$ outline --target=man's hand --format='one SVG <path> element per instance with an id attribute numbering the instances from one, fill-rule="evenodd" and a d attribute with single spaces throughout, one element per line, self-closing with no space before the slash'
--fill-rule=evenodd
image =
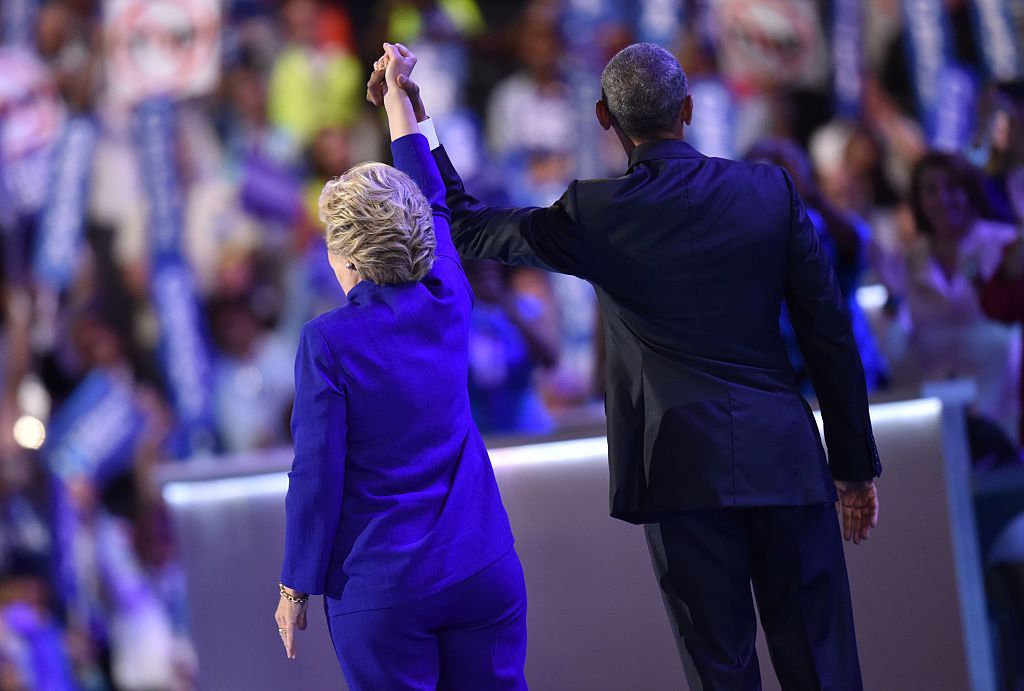
<path id="1" fill-rule="evenodd" d="M 418 123 L 428 118 L 422 99 L 419 86 L 409 77 L 417 61 L 414 54 L 402 44 L 390 44 L 384 43 L 385 53 L 373 63 L 373 70 L 367 83 L 366 99 L 376 107 L 382 107 L 390 86 L 403 90 L 411 102 Z M 389 85 L 388 67 L 392 62 L 392 55 L 397 56 L 391 71 L 393 76 Z"/>
<path id="2" fill-rule="evenodd" d="M 871 529 L 877 527 L 879 508 L 877 490 L 874 480 L 862 482 L 847 482 L 836 480 L 835 485 L 838 495 L 837 508 L 841 511 L 844 540 L 852 541 L 856 544 L 868 539 Z"/>

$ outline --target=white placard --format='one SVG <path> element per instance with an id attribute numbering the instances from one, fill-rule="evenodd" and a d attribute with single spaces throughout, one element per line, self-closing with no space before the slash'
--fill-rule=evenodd
<path id="1" fill-rule="evenodd" d="M 822 28 L 815 3 L 808 0 L 715 0 L 714 6 L 720 52 L 724 71 L 733 82 L 776 85 L 780 84 L 810 86 L 823 83 L 828 74 L 829 64 Z"/>
<path id="2" fill-rule="evenodd" d="M 112 98 L 118 103 L 130 105 L 150 96 L 165 95 L 174 98 L 185 98 L 209 93 L 216 86 L 219 70 L 220 46 L 220 10 L 218 0 L 106 0 L 104 7 L 104 24 L 108 81 Z"/>

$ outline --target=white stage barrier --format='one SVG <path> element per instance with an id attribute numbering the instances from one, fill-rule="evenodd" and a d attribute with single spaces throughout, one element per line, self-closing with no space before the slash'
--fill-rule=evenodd
<path id="1" fill-rule="evenodd" d="M 932 691 L 936 689 L 994 690 L 993 669 L 970 495 L 969 464 L 962 420 L 956 408 L 945 408 L 937 398 L 874 405 L 871 412 L 884 471 L 880 484 L 881 524 L 868 543 L 846 548 L 866 688 Z M 642 529 L 608 518 L 607 454 L 603 436 L 492 449 L 492 459 L 526 575 L 529 600 L 528 682 L 534 690 L 654 691 L 686 688 L 644 542 Z M 188 579 L 191 623 L 200 658 L 202 689 L 345 689 L 320 608 L 320 598 L 314 598 L 309 630 L 298 636 L 298 661 L 284 658 L 273 618 L 283 539 L 283 498 L 290 455 L 283 451 L 261 455 L 195 462 L 166 470 L 163 493 L 171 507 Z M 765 689 L 778 689 L 763 641 L 758 643 Z"/>

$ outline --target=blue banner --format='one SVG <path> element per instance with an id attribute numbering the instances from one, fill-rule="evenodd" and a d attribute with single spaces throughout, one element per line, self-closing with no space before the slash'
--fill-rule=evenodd
<path id="1" fill-rule="evenodd" d="M 685 3 L 681 0 L 639 0 L 636 35 L 639 42 L 647 42 L 654 43 L 670 51 L 675 50 L 685 19 Z"/>
<path id="2" fill-rule="evenodd" d="M 16 221 L 16 216 L 13 203 L 7 185 L 7 177 L 4 173 L 2 164 L 4 160 L 3 145 L 2 136 L 0 136 L 0 230 L 3 240 L 6 246 L 8 240 L 7 234 L 13 234 Z M 6 261 L 10 259 L 5 253 Z"/>
<path id="3" fill-rule="evenodd" d="M 942 71 L 952 61 L 952 35 L 950 21 L 945 5 L 945 0 L 903 0 L 904 17 L 909 39 L 907 43 L 908 57 L 920 115 L 930 142 L 934 139 L 936 130 L 935 118 L 938 110 L 950 102 L 941 80 Z"/>
<path id="4" fill-rule="evenodd" d="M 97 127 L 91 118 L 78 116 L 66 121 L 63 134 L 54 151 L 53 171 L 40 228 L 41 237 L 36 253 L 34 267 L 36 278 L 58 291 L 66 287 L 73 279 L 80 247 L 86 212 L 89 179 L 97 135 Z"/>
<path id="5" fill-rule="evenodd" d="M 242 165 L 242 183 L 240 193 L 240 198 L 244 209 L 258 216 L 271 219 L 286 225 L 292 224 L 303 213 L 303 191 L 300 179 L 291 168 L 280 164 L 264 156 L 253 152 L 246 155 Z"/>
<path id="6" fill-rule="evenodd" d="M 175 446 L 181 455 L 214 450 L 216 440 L 213 422 L 212 373 L 209 351 L 191 269 L 181 258 L 173 258 L 165 254 L 157 259 L 152 270 L 151 289 L 162 333 L 160 353 L 165 375 L 180 425 Z"/>
<path id="7" fill-rule="evenodd" d="M 736 110 L 734 98 L 727 86 L 721 80 L 714 78 L 703 78 L 690 83 L 690 88 L 694 101 L 693 122 L 687 133 L 688 141 L 698 150 L 708 156 L 733 159 L 736 157 Z"/>
<path id="8" fill-rule="evenodd" d="M 20 48 L 35 52 L 35 36 L 36 20 L 38 12 L 38 0 L 4 0 L 0 5 L 3 26 L 2 44 Z"/>
<path id="9" fill-rule="evenodd" d="M 152 242 L 150 282 L 155 307 L 161 330 L 160 352 L 165 378 L 176 412 L 179 426 L 175 436 L 173 454 L 183 456 L 214 450 L 216 437 L 213 412 L 211 359 L 193 277 L 181 249 L 183 230 L 183 202 L 174 153 L 176 140 L 176 110 L 171 102 L 162 98 L 142 102 L 137 111 L 137 145 L 140 165 L 150 203 L 150 227 Z"/>
<path id="10" fill-rule="evenodd" d="M 855 120 L 860 114 L 863 86 L 864 45 L 863 36 L 863 19 L 861 0 L 833 0 L 832 9 L 832 36 L 831 49 L 833 69 L 833 87 L 837 113 Z"/>
<path id="11" fill-rule="evenodd" d="M 940 73 L 944 96 L 941 108 L 937 108 L 931 118 L 930 136 L 929 143 L 935 149 L 955 153 L 964 151 L 974 130 L 976 115 L 975 105 L 978 91 L 977 83 L 971 72 L 957 64 L 948 64 Z"/>
<path id="12" fill-rule="evenodd" d="M 989 77 L 998 82 L 1008 82 L 1017 80 L 1024 76 L 1024 56 L 1009 0 L 973 0 L 972 7 L 975 31 L 978 44 L 981 48 Z"/>
<path id="13" fill-rule="evenodd" d="M 168 99 L 156 98 L 142 101 L 136 109 L 136 145 L 140 168 L 145 188 L 150 204 L 150 236 L 153 242 L 152 253 L 157 256 L 164 254 L 178 255 L 181 250 L 184 224 L 183 217 L 183 201 L 175 153 L 177 138 L 177 113 L 175 104 Z"/>
<path id="14" fill-rule="evenodd" d="M 136 441 L 143 428 L 145 418 L 135 399 L 131 383 L 120 379 L 105 370 L 93 370 L 56 412 L 47 428 L 47 438 L 42 450 L 43 456 L 54 473 L 65 480 L 77 477 L 89 477 L 101 484 L 131 464 Z"/>

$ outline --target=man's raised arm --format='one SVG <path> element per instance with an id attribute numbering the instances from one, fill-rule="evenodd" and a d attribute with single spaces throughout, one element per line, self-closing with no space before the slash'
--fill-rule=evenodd
<path id="1" fill-rule="evenodd" d="M 446 202 L 452 217 L 452 238 L 460 254 L 466 259 L 496 259 L 507 264 L 533 267 L 587 278 L 584 236 L 576 206 L 576 181 L 572 182 L 559 200 L 549 207 L 529 207 L 521 208 L 486 206 L 466 192 L 462 180 L 443 147 L 433 140 L 431 146 L 446 188 Z M 367 100 L 379 106 L 383 104 L 387 89 L 383 70 L 378 69 L 373 72 L 367 85 Z M 418 121 L 428 119 L 417 86 L 411 79 L 403 79 L 400 86 L 408 94 Z"/>

